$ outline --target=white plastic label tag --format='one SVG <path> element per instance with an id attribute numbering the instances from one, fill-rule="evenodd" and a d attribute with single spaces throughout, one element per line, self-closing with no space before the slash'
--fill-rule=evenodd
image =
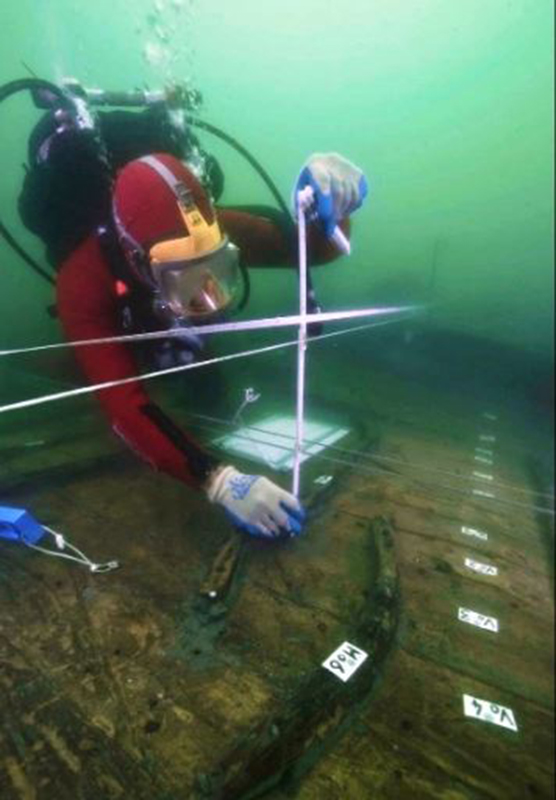
<path id="1" fill-rule="evenodd" d="M 474 460 L 478 462 L 489 466 L 493 466 L 494 463 L 492 459 L 479 455 L 475 455 Z"/>
<path id="2" fill-rule="evenodd" d="M 476 496 L 483 497 L 490 499 L 495 499 L 495 494 L 478 489 L 472 489 L 472 494 Z"/>
<path id="3" fill-rule="evenodd" d="M 491 723 L 508 729 L 517 732 L 518 728 L 513 711 L 509 708 L 465 694 L 463 695 L 464 711 L 465 715 L 482 721 Z"/>
<path id="4" fill-rule="evenodd" d="M 479 435 L 479 440 L 483 442 L 495 443 L 496 441 L 496 436 L 488 434 L 483 434 Z"/>
<path id="5" fill-rule="evenodd" d="M 464 526 L 462 526 L 461 531 L 463 534 L 477 538 L 485 541 L 488 540 L 488 534 L 479 530 Z"/>
<path id="6" fill-rule="evenodd" d="M 499 624 L 496 618 L 484 615 L 469 609 L 459 607 L 458 614 L 458 619 L 461 621 L 477 627 L 497 633 L 499 630 Z"/>
<path id="7" fill-rule="evenodd" d="M 465 558 L 465 566 L 471 570 L 478 573 L 491 576 L 498 576 L 498 568 L 495 566 L 482 563 L 474 560 L 470 558 Z"/>
<path id="8" fill-rule="evenodd" d="M 333 480 L 333 476 L 329 475 L 322 475 L 318 477 L 314 480 L 315 485 L 316 484 L 325 486 L 327 485 Z"/>
<path id="9" fill-rule="evenodd" d="M 346 641 L 331 654 L 322 664 L 323 667 L 331 672 L 342 681 L 346 682 L 368 657 L 367 653 Z"/>
<path id="10" fill-rule="evenodd" d="M 473 471 L 473 477 L 483 480 L 489 481 L 493 481 L 493 476 L 489 474 L 476 471 Z"/>

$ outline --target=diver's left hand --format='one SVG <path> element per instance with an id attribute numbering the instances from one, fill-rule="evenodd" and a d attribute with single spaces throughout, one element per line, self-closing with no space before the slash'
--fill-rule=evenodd
<path id="1" fill-rule="evenodd" d="M 315 197 L 317 215 L 324 227 L 326 235 L 330 237 L 339 221 L 348 216 L 361 206 L 368 192 L 368 187 L 366 179 L 362 171 L 352 163 L 337 153 L 322 154 L 314 153 L 306 162 L 297 180 L 294 190 L 294 201 L 299 191 L 308 185 L 312 187 Z"/>

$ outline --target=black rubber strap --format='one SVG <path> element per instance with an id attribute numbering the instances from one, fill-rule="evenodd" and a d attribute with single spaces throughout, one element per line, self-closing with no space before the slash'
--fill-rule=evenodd
<path id="1" fill-rule="evenodd" d="M 150 403 L 142 406 L 141 411 L 172 443 L 176 448 L 182 452 L 187 460 L 191 473 L 200 484 L 204 483 L 220 462 L 214 457 L 201 448 L 188 438 L 183 432 L 157 405 Z"/>

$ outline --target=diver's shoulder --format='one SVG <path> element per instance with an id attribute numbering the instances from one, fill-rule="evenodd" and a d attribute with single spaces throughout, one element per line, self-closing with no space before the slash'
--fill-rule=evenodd
<path id="1" fill-rule="evenodd" d="M 58 273 L 56 294 L 59 312 L 62 317 L 86 313 L 90 315 L 97 315 L 111 312 L 115 296 L 114 281 L 108 265 L 96 236 L 91 235 L 81 242 L 62 264 Z"/>
<path id="2" fill-rule="evenodd" d="M 83 239 L 80 243 L 66 258 L 61 264 L 58 274 L 58 283 L 77 277 L 81 280 L 90 279 L 94 277 L 106 279 L 110 279 L 110 270 L 103 253 L 97 236 L 92 234 Z"/>

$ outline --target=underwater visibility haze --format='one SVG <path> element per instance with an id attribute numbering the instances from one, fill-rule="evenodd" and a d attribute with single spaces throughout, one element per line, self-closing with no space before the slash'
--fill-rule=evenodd
<path id="1" fill-rule="evenodd" d="M 554 797 L 554 11 L 549 0 L 353 0 L 349 4 L 315 1 L 98 0 L 90 5 L 67 0 L 8 0 L 0 10 L 0 607 L 0 798 L 8 800 L 112 798 L 331 799 L 525 800 Z M 70 343 L 106 337 L 110 342 L 76 347 Z"/>

